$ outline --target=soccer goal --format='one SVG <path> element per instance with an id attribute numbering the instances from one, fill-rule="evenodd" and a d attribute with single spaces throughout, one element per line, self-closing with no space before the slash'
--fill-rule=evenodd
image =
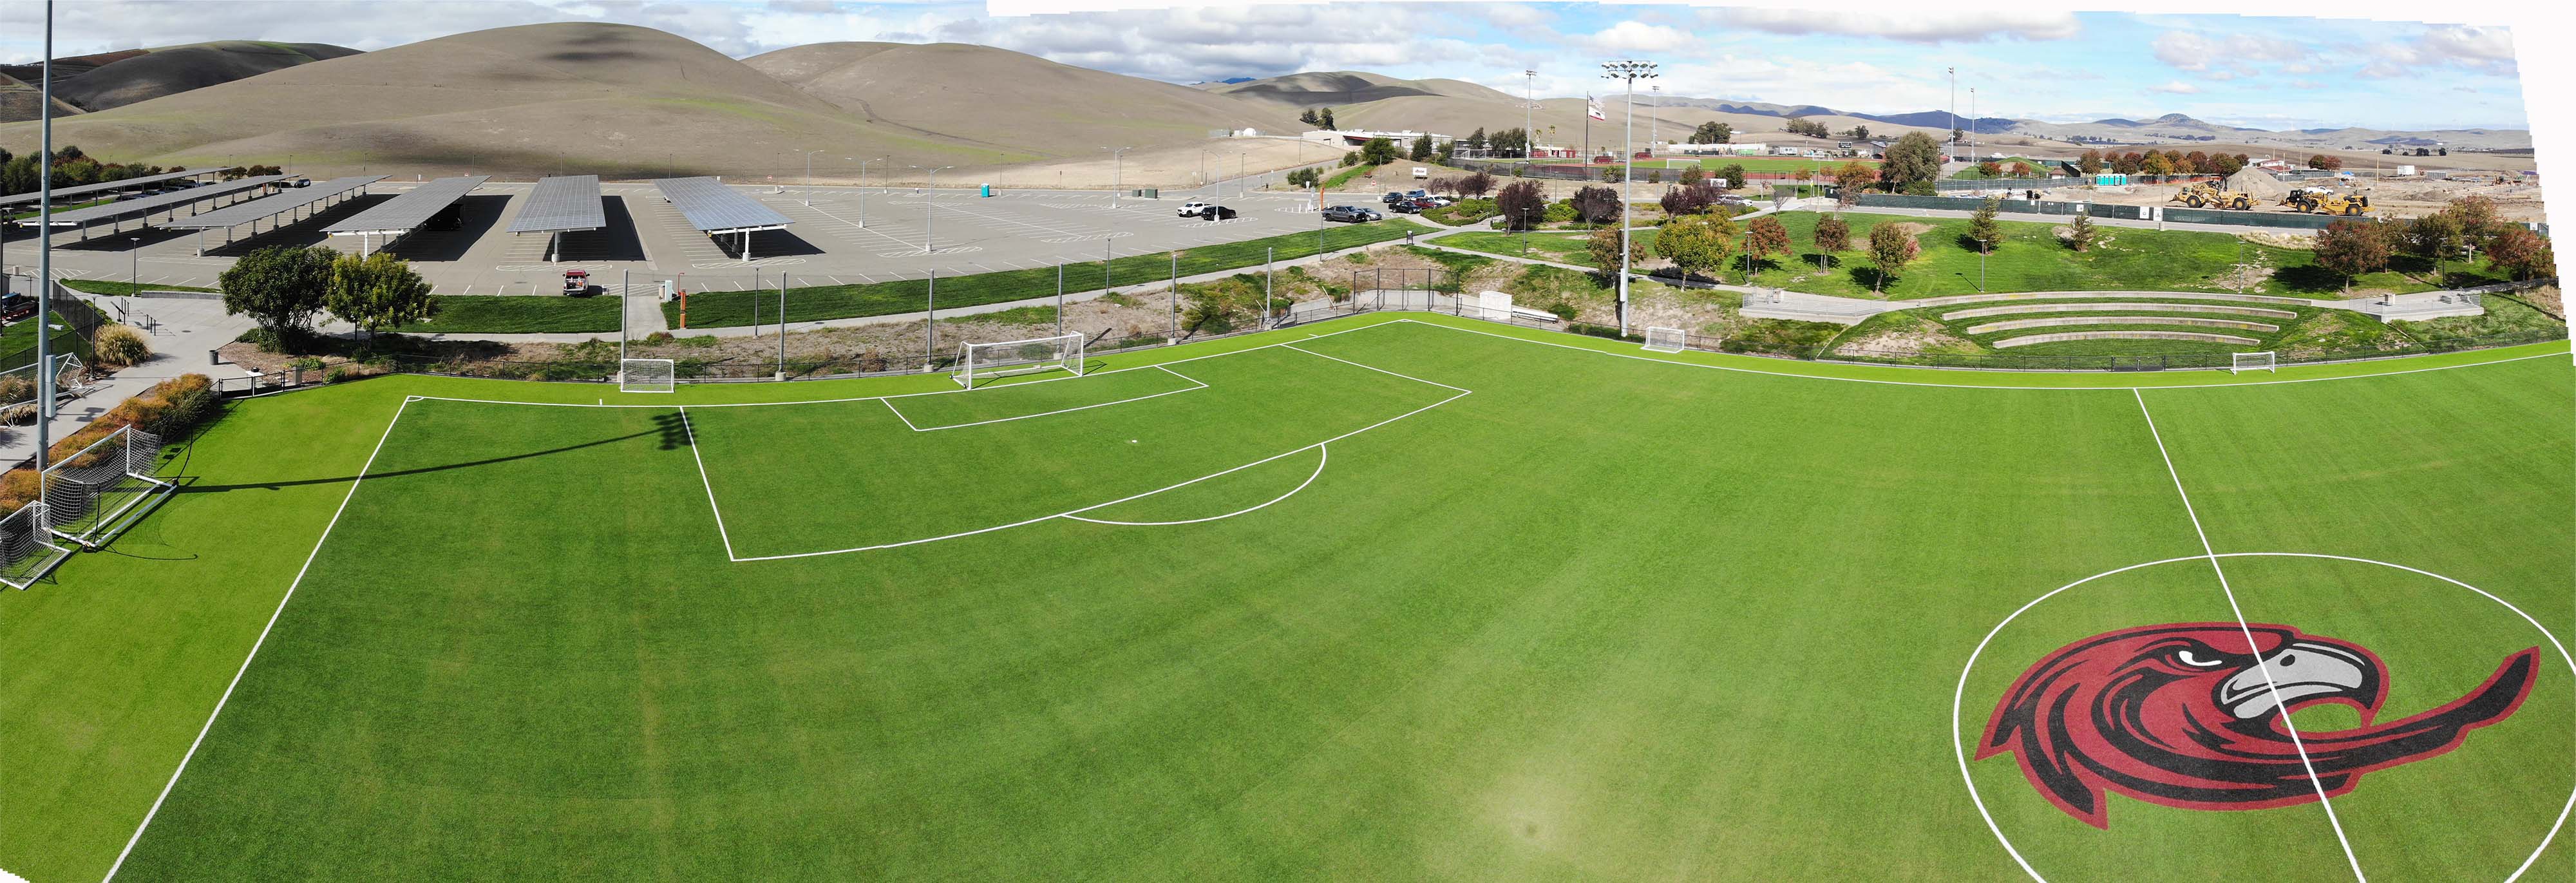
<path id="1" fill-rule="evenodd" d="M 621 359 L 620 378 L 620 392 L 669 393 L 675 391 L 676 377 L 676 367 L 673 359 Z"/>
<path id="2" fill-rule="evenodd" d="M 1683 329 L 1655 326 L 1650 326 L 1645 331 L 1643 349 L 1648 351 L 1670 353 L 1678 353 L 1686 348 L 1687 334 Z"/>
<path id="3" fill-rule="evenodd" d="M 2232 354 L 2231 373 L 2241 373 L 2256 370 L 2274 372 L 2276 364 L 2274 352 L 2264 351 L 2262 352 L 2242 352 Z"/>
<path id="4" fill-rule="evenodd" d="M 142 505 L 175 490 L 176 484 L 153 475 L 163 441 L 156 435 L 129 426 L 120 428 L 70 456 L 48 466 L 40 476 L 41 497 L 45 505 L 43 522 L 52 533 L 91 549 L 102 545 L 143 513 Z"/>
<path id="5" fill-rule="evenodd" d="M 31 502 L 0 520 L 0 584 L 23 590 L 42 577 L 71 553 L 70 549 L 52 542 L 47 524 L 46 507 L 42 501 Z"/>
<path id="6" fill-rule="evenodd" d="M 963 344 L 953 380 L 970 390 L 978 380 L 1060 369 L 1079 376 L 1083 372 L 1084 335 L 1078 333 L 1033 339 Z"/>

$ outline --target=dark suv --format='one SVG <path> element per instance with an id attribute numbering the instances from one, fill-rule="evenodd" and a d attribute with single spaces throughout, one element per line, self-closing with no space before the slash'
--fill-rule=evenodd
<path id="1" fill-rule="evenodd" d="M 1323 212 L 1324 219 L 1328 221 L 1359 223 L 1378 220 L 1383 217 L 1377 212 L 1354 206 L 1339 205 L 1326 208 Z"/>
<path id="2" fill-rule="evenodd" d="M 1383 195 L 1380 201 L 1384 204 L 1391 205 L 1408 199 L 1405 194 L 1398 192 L 1389 192 Z"/>

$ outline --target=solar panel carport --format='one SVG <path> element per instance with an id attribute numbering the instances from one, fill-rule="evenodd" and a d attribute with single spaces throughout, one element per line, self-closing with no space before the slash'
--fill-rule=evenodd
<path id="1" fill-rule="evenodd" d="M 170 229 L 196 229 L 200 234 L 199 254 L 203 253 L 202 231 L 213 229 L 227 229 L 229 243 L 231 228 L 246 224 L 253 225 L 252 236 L 259 235 L 258 221 L 278 218 L 299 209 L 315 206 L 352 194 L 363 195 L 363 188 L 387 177 L 383 175 L 344 177 L 323 182 L 271 197 L 237 204 L 165 224 Z M 294 220 L 272 220 L 271 231 L 286 223 Z"/>
<path id="2" fill-rule="evenodd" d="M 195 176 L 218 174 L 219 169 L 186 169 L 154 175 L 54 189 L 52 193 L 53 200 L 58 204 L 68 201 L 86 201 L 85 197 L 166 183 Z M 43 194 L 35 192 L 0 197 L 0 208 L 36 205 Z"/>
<path id="3" fill-rule="evenodd" d="M 88 208 L 53 214 L 49 223 L 55 227 L 73 226 L 80 228 L 84 240 L 87 235 L 87 227 L 95 221 L 105 219 L 117 224 L 126 217 L 141 216 L 147 226 L 149 214 L 167 211 L 175 221 L 177 208 L 199 202 L 271 187 L 288 178 L 285 174 L 253 177 L 205 185 L 176 192 L 124 200 Z M 16 222 L 25 226 L 35 226 L 39 220 L 31 217 Z"/>
<path id="4" fill-rule="evenodd" d="M 547 234 L 549 238 L 548 259 L 554 261 L 556 254 L 556 237 L 561 233 L 599 230 L 607 225 L 597 175 L 545 177 L 539 180 L 508 229 L 513 235 L 534 232 Z"/>
<path id="5" fill-rule="evenodd" d="M 696 230 L 710 236 L 737 234 L 742 236 L 742 260 L 752 260 L 749 248 L 749 234 L 763 230 L 782 229 L 793 222 L 786 216 L 724 185 L 712 176 L 668 179 L 657 179 L 652 182 L 666 200 L 674 205 Z"/>
<path id="6" fill-rule="evenodd" d="M 331 236 L 362 236 L 362 254 L 374 250 L 373 237 L 384 236 L 388 247 L 396 239 L 415 230 L 488 180 L 490 175 L 453 177 L 436 179 L 325 228 Z"/>

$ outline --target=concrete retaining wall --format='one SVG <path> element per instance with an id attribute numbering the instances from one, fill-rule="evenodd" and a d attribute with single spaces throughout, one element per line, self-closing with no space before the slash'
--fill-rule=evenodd
<path id="1" fill-rule="evenodd" d="M 2112 331 L 2063 332 L 2020 336 L 1994 341 L 1991 345 L 1999 349 L 2036 344 L 2082 340 L 2125 339 L 2147 339 L 2201 342 L 2248 346 L 2258 344 L 2259 340 L 2231 335 L 2170 331 Z"/>
<path id="2" fill-rule="evenodd" d="M 2296 312 L 2263 308 L 2216 305 L 2123 302 L 2097 302 L 2064 304 L 2021 304 L 1963 310 L 1942 314 L 1943 321 L 1999 315 L 2064 312 L 2141 311 L 2228 314 L 2287 320 L 2298 317 Z"/>
<path id="3" fill-rule="evenodd" d="M 1965 329 L 1968 333 L 1979 334 L 2032 328 L 2101 325 L 2176 325 L 2233 329 L 2273 333 L 2279 331 L 2279 326 L 2265 323 L 2222 319 L 2155 316 L 2079 316 L 2013 320 L 1976 325 Z"/>

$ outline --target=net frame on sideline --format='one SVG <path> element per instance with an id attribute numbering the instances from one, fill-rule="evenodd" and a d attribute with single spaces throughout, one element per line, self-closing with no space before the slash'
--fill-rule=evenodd
<path id="1" fill-rule="evenodd" d="M 951 378 L 967 389 L 973 389 L 976 380 L 1061 369 L 1077 377 L 1084 373 L 1085 336 L 1079 332 L 1029 339 L 961 344 L 957 366 Z M 990 357 L 979 358 L 979 354 L 1000 352 L 1008 350 L 1021 358 L 1013 359 Z"/>

